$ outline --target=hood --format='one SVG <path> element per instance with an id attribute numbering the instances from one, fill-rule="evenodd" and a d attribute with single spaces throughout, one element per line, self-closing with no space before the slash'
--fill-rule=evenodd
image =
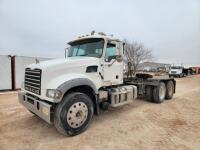
<path id="1" fill-rule="evenodd" d="M 41 69 L 46 69 L 64 65 L 66 68 L 67 66 L 72 68 L 78 66 L 82 67 L 80 66 L 94 65 L 98 65 L 99 63 L 99 58 L 91 57 L 67 57 L 69 58 L 56 59 L 45 61 L 40 62 L 37 64 L 35 63 L 27 66 L 27 67 L 32 69 L 36 68 Z"/>

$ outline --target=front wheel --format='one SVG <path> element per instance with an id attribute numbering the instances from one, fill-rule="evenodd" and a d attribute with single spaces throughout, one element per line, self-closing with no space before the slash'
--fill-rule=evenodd
<path id="1" fill-rule="evenodd" d="M 72 93 L 64 97 L 62 101 L 58 104 L 55 110 L 54 120 L 54 124 L 57 130 L 62 134 L 71 136 L 79 134 L 86 130 L 89 125 L 93 115 L 93 105 L 92 101 L 87 95 L 83 93 L 75 92 L 76 93 Z"/>

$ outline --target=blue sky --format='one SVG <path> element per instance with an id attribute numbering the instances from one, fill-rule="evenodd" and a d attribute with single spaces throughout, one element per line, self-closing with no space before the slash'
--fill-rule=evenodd
<path id="1" fill-rule="evenodd" d="M 64 50 L 67 42 L 83 34 L 89 34 L 92 30 L 101 31 L 110 34 L 122 39 L 134 40 L 142 43 L 148 48 L 152 49 L 153 54 L 158 62 L 172 63 L 181 64 L 200 64 L 200 0 L 122 0 L 103 0 L 99 1 L 91 0 L 56 0 L 0 0 L 0 54 L 5 54 L 48 57 L 64 57 Z"/>

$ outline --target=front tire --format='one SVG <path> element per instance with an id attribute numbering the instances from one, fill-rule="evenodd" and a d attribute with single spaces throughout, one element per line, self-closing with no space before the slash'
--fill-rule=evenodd
<path id="1" fill-rule="evenodd" d="M 93 103 L 91 99 L 86 94 L 77 92 L 74 92 L 64 97 L 62 101 L 56 106 L 54 118 L 54 124 L 57 130 L 62 134 L 66 136 L 72 136 L 77 135 L 81 133 L 87 129 L 90 123 L 93 116 L 94 111 L 93 108 Z"/>
<path id="2" fill-rule="evenodd" d="M 164 82 L 160 82 L 158 86 L 154 87 L 153 92 L 153 98 L 155 103 L 162 103 L 164 101 L 166 94 L 166 87 Z"/>

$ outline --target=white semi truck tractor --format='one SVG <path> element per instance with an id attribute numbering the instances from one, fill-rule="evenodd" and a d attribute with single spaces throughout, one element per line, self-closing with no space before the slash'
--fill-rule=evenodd
<path id="1" fill-rule="evenodd" d="M 92 34 L 90 35 L 80 37 L 68 43 L 70 46 L 68 49 L 66 58 L 51 60 L 29 65 L 25 70 L 24 81 L 22 85 L 21 90 L 18 94 L 19 102 L 27 108 L 31 112 L 47 122 L 54 125 L 61 134 L 70 136 L 79 134 L 86 130 L 88 127 L 94 114 L 98 115 L 104 110 L 106 110 L 110 107 L 119 107 L 126 104 L 131 103 L 138 97 L 143 97 L 147 100 L 157 103 L 160 103 L 167 99 L 172 99 L 175 89 L 176 83 L 174 79 L 165 76 L 163 77 L 156 77 L 144 74 L 139 74 L 129 77 L 124 75 L 124 43 L 118 39 L 104 34 Z"/>
<path id="2" fill-rule="evenodd" d="M 172 66 L 170 69 L 169 75 L 171 78 L 171 76 L 175 77 L 179 77 L 180 78 L 186 76 L 186 74 L 184 72 L 184 67 L 182 66 Z"/>

